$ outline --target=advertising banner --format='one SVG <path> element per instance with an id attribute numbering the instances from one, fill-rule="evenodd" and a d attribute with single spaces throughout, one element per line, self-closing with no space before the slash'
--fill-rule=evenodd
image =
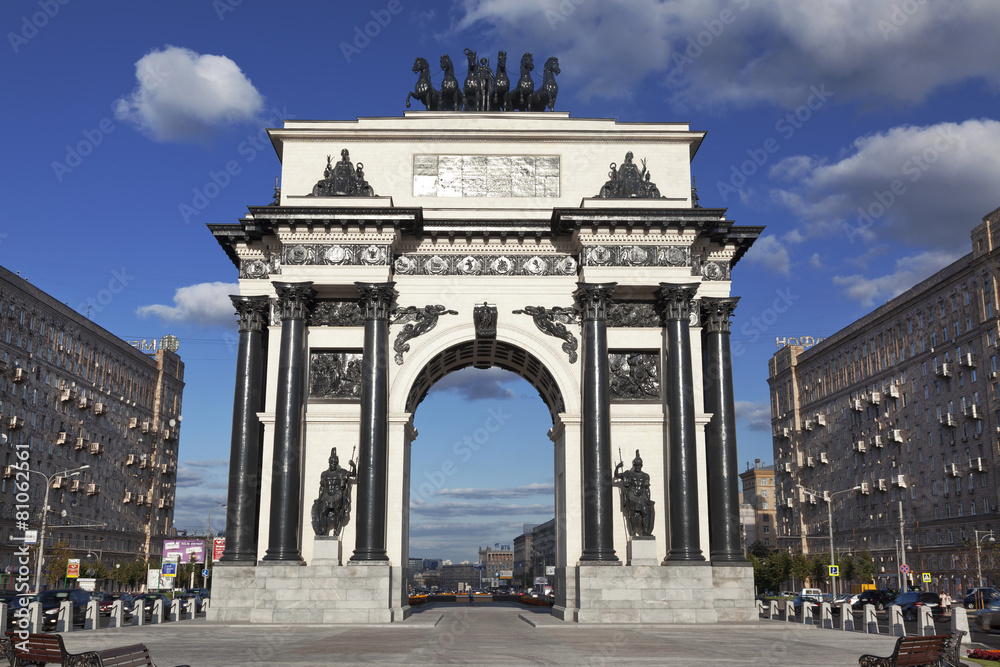
<path id="1" fill-rule="evenodd" d="M 194 562 L 205 562 L 205 544 L 203 540 L 174 539 L 170 539 L 163 542 L 163 552 L 162 554 L 164 559 L 176 558 L 181 563 L 191 563 L 193 556 Z"/>
<path id="2" fill-rule="evenodd" d="M 67 569 L 66 578 L 79 578 L 80 572 L 80 559 L 70 558 L 67 562 Z"/>
<path id="3" fill-rule="evenodd" d="M 213 562 L 220 560 L 225 550 L 226 538 L 222 537 L 223 538 L 213 538 L 213 554 L 212 558 Z"/>
<path id="4" fill-rule="evenodd" d="M 147 580 L 146 584 L 147 590 L 152 591 L 157 590 L 160 588 L 159 584 L 160 580 L 160 569 L 149 569 L 147 572 Z"/>

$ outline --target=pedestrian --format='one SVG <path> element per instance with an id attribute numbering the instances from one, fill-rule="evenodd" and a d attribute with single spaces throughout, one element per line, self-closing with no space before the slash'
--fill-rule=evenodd
<path id="1" fill-rule="evenodd" d="M 468 596 L 470 605 L 474 603 L 474 594 L 473 589 L 470 588 L 469 591 Z"/>

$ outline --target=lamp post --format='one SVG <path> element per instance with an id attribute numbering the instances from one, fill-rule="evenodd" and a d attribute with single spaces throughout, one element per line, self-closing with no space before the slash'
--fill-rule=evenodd
<path id="1" fill-rule="evenodd" d="M 228 508 L 226 504 L 221 503 L 209 510 L 206 532 L 206 539 L 204 568 L 207 569 L 209 565 L 212 554 L 213 540 L 211 532 L 211 518 L 212 512 L 218 509 L 223 509 Z M 207 589 L 207 577 L 203 576 L 203 587 Z"/>
<path id="2" fill-rule="evenodd" d="M 977 564 L 977 573 L 978 587 L 980 588 L 984 587 L 983 578 L 981 568 L 981 562 L 980 549 L 982 540 L 992 544 L 996 542 L 992 529 L 988 531 L 981 531 L 973 529 L 974 531 L 976 542 Z M 983 538 L 979 537 L 979 533 L 983 533 Z"/>
<path id="3" fill-rule="evenodd" d="M 833 526 L 832 504 L 833 498 L 838 495 L 855 491 L 862 487 L 857 486 L 830 493 L 825 491 L 821 493 L 810 489 L 800 484 L 795 485 L 803 491 L 812 495 L 822 495 L 828 506 L 828 520 L 830 555 L 830 566 L 836 565 L 835 558 Z M 833 593 L 836 598 L 837 590 L 837 578 L 831 576 L 832 582 Z"/>
<path id="4" fill-rule="evenodd" d="M 45 480 L 45 492 L 43 501 L 41 527 L 39 532 L 39 536 L 34 587 L 36 593 L 40 593 L 40 583 L 43 558 L 45 535 L 47 523 L 47 519 L 49 492 L 51 487 L 51 481 L 56 478 L 69 477 L 79 475 L 81 471 L 89 468 L 89 465 L 84 465 L 77 468 L 64 470 L 50 475 L 46 475 L 39 471 L 26 469 L 25 472 L 42 476 Z"/>

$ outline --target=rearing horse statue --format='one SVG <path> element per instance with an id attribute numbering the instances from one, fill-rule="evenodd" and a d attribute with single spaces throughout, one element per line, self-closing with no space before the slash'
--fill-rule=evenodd
<path id="1" fill-rule="evenodd" d="M 412 71 L 418 73 L 418 79 L 414 91 L 408 94 L 406 101 L 406 108 L 411 108 L 410 99 L 413 98 L 425 104 L 426 110 L 434 111 L 439 110 L 440 104 L 440 96 L 437 90 L 433 86 L 430 78 L 429 65 L 427 61 L 421 57 L 417 57 L 413 66 Z"/>
<path id="2" fill-rule="evenodd" d="M 534 90 L 534 83 L 530 74 L 534 67 L 532 53 L 525 53 L 520 62 L 520 77 L 516 88 L 510 92 L 507 110 L 530 111 L 531 96 Z"/>
<path id="3" fill-rule="evenodd" d="M 489 96 L 488 110 L 492 111 L 504 111 L 508 110 L 510 81 L 506 71 L 506 53 L 499 50 L 498 55 L 497 66 L 492 89 Z"/>
<path id="4" fill-rule="evenodd" d="M 555 77 L 560 71 L 557 58 L 551 57 L 546 62 L 543 67 L 543 82 L 538 90 L 531 97 L 531 111 L 543 111 L 547 108 L 553 112 L 558 91 L 558 85 L 556 84 Z"/>
<path id="5" fill-rule="evenodd" d="M 441 99 L 440 110 L 449 111 L 458 111 L 462 110 L 463 104 L 463 95 L 456 77 L 454 73 L 454 66 L 449 56 L 446 54 L 441 57 L 440 61 L 441 67 L 444 72 L 440 94 Z"/>

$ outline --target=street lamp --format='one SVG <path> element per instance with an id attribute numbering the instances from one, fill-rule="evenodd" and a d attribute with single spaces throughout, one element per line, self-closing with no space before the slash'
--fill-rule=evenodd
<path id="1" fill-rule="evenodd" d="M 84 465 L 77 468 L 64 470 L 50 475 L 46 475 L 39 471 L 29 469 L 23 470 L 31 474 L 41 475 L 45 480 L 45 491 L 42 510 L 42 518 L 39 536 L 34 587 L 36 593 L 40 593 L 40 584 L 47 519 L 49 493 L 51 486 L 51 481 L 56 478 L 69 477 L 79 475 L 81 471 L 89 468 L 89 465 Z"/>
<path id="2" fill-rule="evenodd" d="M 977 575 L 979 588 L 983 588 L 984 586 L 981 568 L 981 561 L 980 550 L 981 542 L 985 541 L 990 544 L 994 544 L 996 541 L 993 535 L 993 530 L 986 531 L 974 530 L 976 542 L 977 564 Z M 979 537 L 979 532 L 983 532 L 983 538 Z"/>
<path id="3" fill-rule="evenodd" d="M 223 509 L 228 508 L 226 504 L 220 503 L 208 511 L 208 519 L 206 531 L 206 538 L 205 557 L 204 568 L 207 569 L 209 565 L 212 555 L 213 539 L 211 533 L 211 518 L 212 512 L 218 509 Z M 207 577 L 203 576 L 203 587 L 207 589 Z"/>
<path id="4" fill-rule="evenodd" d="M 803 491 L 812 495 L 822 495 L 828 506 L 828 520 L 830 552 L 830 565 L 835 567 L 835 557 L 833 527 L 832 504 L 833 498 L 838 495 L 858 490 L 862 487 L 857 486 L 830 493 L 825 491 L 821 493 L 810 489 L 800 484 L 795 485 Z M 836 597 L 837 591 L 837 578 L 831 576 L 834 596 Z"/>

